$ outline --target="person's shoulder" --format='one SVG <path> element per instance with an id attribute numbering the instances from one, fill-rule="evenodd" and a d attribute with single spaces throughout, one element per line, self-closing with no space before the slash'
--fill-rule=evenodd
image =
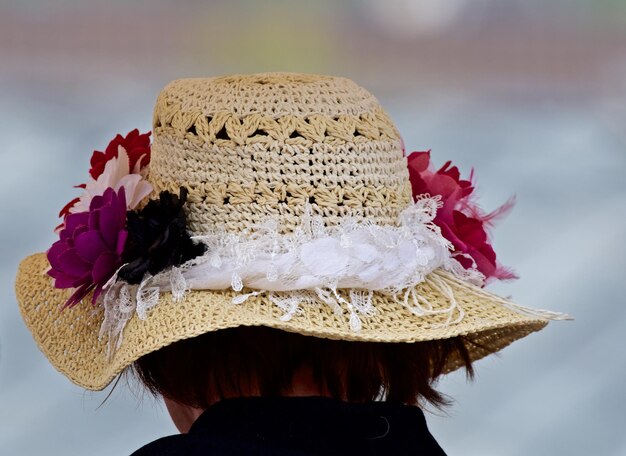
<path id="1" fill-rule="evenodd" d="M 208 438 L 205 436 L 197 435 L 180 434 L 161 438 L 146 445 L 134 452 L 131 456 L 175 456 L 186 455 L 191 456 L 202 455 L 206 456 L 211 455 L 217 455 L 215 456 L 241 454 L 255 454 L 254 448 L 250 448 L 247 444 L 233 440 L 214 438 Z"/>
<path id="2" fill-rule="evenodd" d="M 145 445 L 130 455 L 133 456 L 197 456 L 201 455 L 206 456 L 229 456 L 245 454 L 250 455 L 295 456 L 300 455 L 309 456 L 313 453 L 304 450 L 300 451 L 284 448 L 271 448 L 264 445 L 260 447 L 259 442 L 249 442 L 232 439 L 209 437 L 202 435 L 179 434 L 161 438 Z"/>
<path id="3" fill-rule="evenodd" d="M 201 442 L 197 442 L 192 438 L 190 439 L 188 435 L 173 435 L 158 439 L 142 447 L 131 454 L 131 456 L 151 456 L 153 455 L 168 456 L 187 454 L 191 455 L 196 454 L 206 454 L 206 448 L 202 448 L 197 445 Z M 202 452 L 192 452 L 195 445 L 198 450 L 202 450 Z"/>

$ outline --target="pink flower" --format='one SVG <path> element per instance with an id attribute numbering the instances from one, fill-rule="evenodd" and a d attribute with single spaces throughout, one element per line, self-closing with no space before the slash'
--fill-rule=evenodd
<path id="1" fill-rule="evenodd" d="M 140 169 L 148 164 L 150 160 L 150 141 L 149 137 L 151 132 L 140 134 L 138 129 L 134 129 L 124 137 L 119 134 L 111 141 L 104 152 L 94 151 L 91 160 L 91 166 L 90 173 L 93 179 L 97 179 L 104 171 L 106 164 L 112 159 L 118 156 L 120 147 L 128 153 L 130 169 L 137 170 L 133 173 L 138 173 Z"/>
<path id="2" fill-rule="evenodd" d="M 438 210 L 434 221 L 441 229 L 443 236 L 451 242 L 455 249 L 455 258 L 467 269 L 474 267 L 485 276 L 486 281 L 493 279 L 513 279 L 517 277 L 512 271 L 498 264 L 496 260 L 496 255 L 490 243 L 488 232 L 488 228 L 492 226 L 494 220 L 506 214 L 512 207 L 514 203 L 513 198 L 496 210 L 488 214 L 484 214 L 480 208 L 471 198 L 474 188 L 472 183 L 473 169 L 468 180 L 461 179 L 459 170 L 448 161 L 437 171 L 430 170 L 430 151 L 424 152 L 413 152 L 408 157 L 408 165 L 411 184 L 414 198 L 421 194 L 440 195 L 443 206 Z"/>
<path id="3" fill-rule="evenodd" d="M 100 196 L 96 196 L 91 200 L 89 211 L 70 214 L 65 218 L 65 225 L 60 234 L 60 239 L 54 243 L 46 254 L 51 267 L 48 273 L 54 280 L 54 287 L 59 288 L 75 288 L 74 292 L 67 301 L 64 307 L 74 306 L 93 290 L 92 304 L 95 303 L 104 286 L 122 264 L 121 257 L 128 234 L 125 228 L 126 222 L 126 202 L 125 191 L 123 187 L 117 192 L 110 188 Z"/>
<path id="4" fill-rule="evenodd" d="M 130 171 L 130 160 L 125 150 L 120 146 L 117 156 L 107 162 L 103 171 L 96 180 L 92 180 L 85 185 L 83 194 L 69 209 L 69 213 L 85 212 L 89 209 L 91 201 L 95 196 L 102 195 L 108 188 L 112 188 L 117 191 L 124 187 L 125 191 L 128 210 L 132 210 L 138 205 L 140 201 L 151 193 L 153 188 L 150 183 L 145 180 L 141 174 Z"/>

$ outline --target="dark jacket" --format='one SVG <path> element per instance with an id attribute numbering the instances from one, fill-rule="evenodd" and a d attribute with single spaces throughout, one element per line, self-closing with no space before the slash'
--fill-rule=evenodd
<path id="1" fill-rule="evenodd" d="M 333 399 L 320 397 L 290 397 L 268 398 L 255 397 L 222 400 L 209 408 L 194 422 L 189 433 L 162 438 L 147 445 L 135 452 L 132 456 L 215 455 L 352 455 L 356 456 L 375 455 L 446 455 L 428 430 L 422 411 L 417 407 L 377 402 L 362 404 L 352 404 Z"/>

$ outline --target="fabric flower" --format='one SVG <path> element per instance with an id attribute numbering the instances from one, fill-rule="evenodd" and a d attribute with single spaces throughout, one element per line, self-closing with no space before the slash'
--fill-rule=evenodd
<path id="1" fill-rule="evenodd" d="M 104 286 L 122 264 L 122 254 L 128 234 L 125 229 L 126 219 L 126 202 L 125 191 L 123 187 L 117 192 L 109 187 L 102 195 L 92 198 L 89 211 L 70 214 L 66 217 L 64 228 L 60 231 L 60 239 L 54 243 L 46 254 L 51 267 L 47 274 L 55 279 L 54 287 L 59 288 L 77 288 L 66 302 L 64 307 L 72 307 L 83 299 L 89 292 L 94 291 L 92 301 L 94 305 Z"/>
<path id="2" fill-rule="evenodd" d="M 70 213 L 81 212 L 88 210 L 92 198 L 98 195 L 102 195 L 106 189 L 112 188 L 117 191 L 124 187 L 125 191 L 128 210 L 132 210 L 138 205 L 140 201 L 151 193 L 153 189 L 152 185 L 144 179 L 142 175 L 136 172 L 131 173 L 129 155 L 120 145 L 117 156 L 110 159 L 106 164 L 103 171 L 98 178 L 87 183 L 84 187 L 84 191 L 79 199 L 69 210 Z"/>
<path id="3" fill-rule="evenodd" d="M 90 183 L 74 186 L 85 190 L 81 196 L 73 199 L 62 208 L 58 216 L 64 219 L 69 213 L 87 212 L 92 197 L 103 193 L 109 186 L 117 190 L 121 187 L 125 186 L 129 211 L 134 209 L 140 201 L 151 192 L 152 188 L 145 180 L 145 167 L 150 163 L 150 132 L 142 134 L 135 128 L 124 137 L 118 134 L 109 144 L 104 152 L 94 151 L 92 156 L 90 173 L 93 179 Z M 54 231 L 59 232 L 65 224 L 61 223 Z"/>
<path id="4" fill-rule="evenodd" d="M 166 191 L 161 192 L 158 200 L 152 200 L 141 210 L 128 213 L 127 228 L 129 232 L 127 247 L 124 253 L 124 261 L 128 263 L 119 272 L 117 276 L 131 284 L 139 284 L 146 273 L 154 275 L 169 267 L 179 265 L 204 253 L 205 249 L 204 244 L 197 244 L 193 242 L 186 230 L 186 217 L 183 208 L 187 198 L 187 188 L 181 187 L 179 196 Z"/>
<path id="5" fill-rule="evenodd" d="M 147 165 L 150 160 L 150 137 L 151 132 L 140 134 L 138 129 L 134 129 L 124 137 L 119 134 L 111 141 L 105 150 L 105 152 L 95 151 L 92 156 L 90 173 L 94 180 L 98 179 L 103 172 L 107 163 L 118 156 L 120 146 L 128 155 L 130 168 L 135 173 L 139 173 L 139 169 Z"/>
<path id="6" fill-rule="evenodd" d="M 446 162 L 442 168 L 435 172 L 429 170 L 430 160 L 430 151 L 425 152 L 413 152 L 408 158 L 409 174 L 414 196 L 423 193 L 429 193 L 433 196 L 440 195 L 443 206 L 437 213 L 437 217 L 441 220 L 447 223 L 451 222 L 453 210 L 463 204 L 462 201 L 470 195 L 474 190 L 470 180 L 464 180 L 460 179 L 460 172 L 456 166 L 452 166 L 450 161 Z"/>
<path id="7" fill-rule="evenodd" d="M 490 243 L 488 230 L 496 219 L 506 214 L 513 207 L 514 199 L 510 200 L 502 206 L 489 214 L 484 214 L 480 208 L 471 198 L 474 188 L 472 183 L 473 169 L 469 180 L 461 179 L 459 170 L 448 161 L 437 171 L 430 170 L 430 151 L 413 153 L 408 156 L 408 165 L 413 194 L 415 198 L 420 194 L 441 195 L 442 207 L 438 210 L 434 221 L 441 229 L 442 233 L 455 247 L 455 258 L 467 269 L 474 267 L 485 276 L 486 281 L 493 279 L 513 279 L 517 277 L 512 271 L 498 264 L 496 260 L 496 255 Z"/>

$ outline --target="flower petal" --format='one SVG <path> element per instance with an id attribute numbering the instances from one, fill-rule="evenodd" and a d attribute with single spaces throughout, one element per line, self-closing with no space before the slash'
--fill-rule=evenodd
<path id="1" fill-rule="evenodd" d="M 120 264 L 119 256 L 112 252 L 108 251 L 100 254 L 93 266 L 92 275 L 93 282 L 96 284 L 104 284 L 111 278 Z"/>
<path id="2" fill-rule="evenodd" d="M 487 278 L 492 277 L 494 273 L 496 268 L 495 263 L 495 254 L 490 246 L 485 244 L 477 248 L 472 248 L 469 253 L 472 257 L 476 263 L 478 270 Z M 493 257 L 493 262 L 491 260 Z"/>
<path id="3" fill-rule="evenodd" d="M 123 187 L 118 190 L 117 196 L 118 200 L 116 208 L 117 206 L 118 225 L 120 229 L 124 227 L 126 222 L 127 202 L 125 189 Z"/>
<path id="4" fill-rule="evenodd" d="M 69 215 L 65 220 L 65 228 L 61 231 L 61 236 L 67 235 L 68 236 L 80 225 L 87 225 L 89 218 L 89 213 L 85 212 L 81 212 L 75 213 Z"/>
<path id="5" fill-rule="evenodd" d="M 69 202 L 63 207 L 59 213 L 59 217 L 63 217 L 67 216 L 72 208 L 72 207 L 76 205 L 80 199 L 79 197 L 76 197 Z"/>
<path id="6" fill-rule="evenodd" d="M 148 182 L 139 174 L 129 174 L 120 180 L 117 184 L 118 189 L 124 188 L 127 202 L 127 209 L 131 210 L 135 208 L 141 201 L 143 199 L 151 193 L 153 189 L 152 185 Z"/>
<path id="7" fill-rule="evenodd" d="M 408 157 L 408 165 L 411 171 L 420 173 L 426 171 L 428 168 L 430 160 L 430 150 L 428 151 L 416 151 L 411 153 Z"/>
<path id="8" fill-rule="evenodd" d="M 75 246 L 79 256 L 85 260 L 93 264 L 97 259 L 101 252 L 108 250 L 106 245 L 98 231 L 92 230 L 80 234 L 75 239 Z"/>
<path id="9" fill-rule="evenodd" d="M 60 240 L 55 242 L 47 252 L 47 258 L 50 264 L 53 269 L 61 269 L 61 265 L 60 258 L 61 254 L 68 249 L 66 242 Z"/>
<path id="10" fill-rule="evenodd" d="M 132 172 L 134 174 L 138 174 L 140 173 L 143 166 L 149 162 L 149 157 L 148 153 L 143 153 L 138 158 L 137 156 L 136 161 L 133 167 Z"/>
<path id="11" fill-rule="evenodd" d="M 79 303 L 93 288 L 95 286 L 91 283 L 87 284 L 88 283 L 84 284 L 75 291 L 66 302 L 62 308 L 72 307 Z"/>
<path id="12" fill-rule="evenodd" d="M 98 210 L 93 210 L 89 213 L 89 217 L 88 228 L 91 230 L 99 230 L 100 222 L 100 211 Z"/>
<path id="13" fill-rule="evenodd" d="M 61 266 L 59 269 L 69 275 L 72 275 L 77 277 L 81 277 L 87 272 L 91 269 L 91 264 L 82 259 L 78 254 L 75 248 L 71 248 L 63 253 L 59 256 L 59 262 Z"/>
<path id="14" fill-rule="evenodd" d="M 100 208 L 99 215 L 100 222 L 98 227 L 103 239 L 109 250 L 115 250 L 117 243 L 117 235 L 119 230 L 118 213 L 117 208 L 109 207 Z"/>
<path id="15" fill-rule="evenodd" d="M 56 269 L 51 269 L 47 271 L 47 274 L 55 280 L 54 286 L 57 288 L 71 288 L 75 287 L 77 282 L 79 282 L 79 285 L 82 278 L 79 278 L 65 274 L 64 272 Z"/>
<path id="16" fill-rule="evenodd" d="M 104 284 L 99 284 L 95 286 L 94 291 L 92 298 L 92 305 L 96 306 L 98 298 L 102 292 L 103 290 Z"/>
<path id="17" fill-rule="evenodd" d="M 93 196 L 90 202 L 90 203 L 89 207 L 90 211 L 94 211 L 102 207 L 103 205 L 103 199 L 101 194 L 96 194 L 98 195 Z"/>
<path id="18" fill-rule="evenodd" d="M 116 246 L 115 252 L 120 256 L 121 256 L 124 250 L 125 244 L 128 237 L 128 232 L 125 230 L 123 230 L 118 233 L 117 245 Z"/>
<path id="19" fill-rule="evenodd" d="M 94 180 L 97 180 L 100 175 L 101 175 L 103 170 L 104 170 L 104 166 L 106 162 L 105 154 L 103 152 L 95 151 L 92 156 L 90 163 L 91 165 L 90 174 Z"/>
<path id="20" fill-rule="evenodd" d="M 114 139 L 110 142 L 105 150 L 105 155 L 106 155 L 108 159 L 110 159 L 117 156 L 118 148 L 118 147 L 120 143 L 124 143 L 125 139 L 119 134 L 117 134 Z M 126 136 L 130 136 L 130 132 L 129 134 Z"/>
<path id="21" fill-rule="evenodd" d="M 89 229 L 86 225 L 80 225 L 75 229 L 70 238 L 66 239 L 67 244 L 72 247 L 75 246 L 75 239 L 81 234 L 90 230 Z"/>

